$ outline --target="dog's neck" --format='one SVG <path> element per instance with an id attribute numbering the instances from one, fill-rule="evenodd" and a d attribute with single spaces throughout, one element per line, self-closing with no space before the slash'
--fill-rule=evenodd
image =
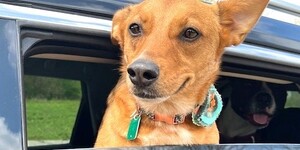
<path id="1" fill-rule="evenodd" d="M 191 114 L 191 121 L 194 125 L 202 127 L 207 127 L 213 125 L 218 117 L 221 111 L 223 106 L 221 97 L 214 85 L 211 85 L 207 93 L 207 95 L 204 101 L 201 105 L 198 104 L 195 108 L 190 114 Z M 185 122 L 186 114 L 177 114 L 172 116 L 150 112 L 145 111 L 143 108 L 137 107 L 137 109 L 131 116 L 131 118 L 127 134 L 127 140 L 134 140 L 138 137 L 138 132 L 142 116 L 145 115 L 147 116 L 149 120 L 156 121 L 160 123 L 163 122 L 167 125 L 174 125 L 181 124 Z"/>
<path id="2" fill-rule="evenodd" d="M 151 101 L 137 100 L 137 105 L 141 108 L 147 112 L 158 113 L 166 115 L 173 116 L 176 114 L 187 114 L 191 112 L 192 112 L 195 107 L 196 104 L 192 101 L 190 101 L 186 99 L 181 99 L 181 101 L 178 100 L 178 98 L 174 98 L 172 97 L 165 101 Z M 186 107 L 181 107 L 184 106 Z"/>
<path id="3" fill-rule="evenodd" d="M 240 137 L 250 135 L 255 133 L 259 127 L 257 127 L 251 124 L 247 121 L 241 117 L 232 109 L 230 99 L 227 104 L 219 118 L 217 124 L 218 122 L 218 128 L 221 134 L 226 137 L 229 138 Z"/>
<path id="4" fill-rule="evenodd" d="M 144 114 L 145 115 L 150 119 L 154 121 L 158 121 L 167 123 L 168 124 L 179 124 L 184 123 L 186 116 L 191 116 L 193 123 L 198 126 L 202 126 L 204 127 L 212 125 L 215 121 L 219 115 L 223 106 L 221 97 L 214 85 L 211 85 L 204 100 L 202 104 L 198 104 L 194 106 L 193 110 L 188 112 L 189 113 L 180 113 L 172 115 L 168 115 L 155 112 L 147 111 L 138 105 L 137 110 L 137 114 L 140 116 Z"/>

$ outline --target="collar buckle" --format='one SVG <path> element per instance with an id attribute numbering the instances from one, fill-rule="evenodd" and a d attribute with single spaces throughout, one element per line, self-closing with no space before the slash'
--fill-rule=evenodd
<path id="1" fill-rule="evenodd" d="M 181 114 L 178 114 L 174 116 L 173 124 L 176 124 L 174 125 L 184 123 L 185 119 L 185 115 Z"/>

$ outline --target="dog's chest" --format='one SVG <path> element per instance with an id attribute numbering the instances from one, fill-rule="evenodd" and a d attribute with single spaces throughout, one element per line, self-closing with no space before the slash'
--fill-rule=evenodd
<path id="1" fill-rule="evenodd" d="M 188 130 L 182 127 L 174 126 L 175 127 L 171 127 L 160 129 L 162 128 L 156 129 L 155 129 L 147 134 L 140 136 L 140 140 L 142 141 L 143 145 L 157 145 L 162 143 L 167 144 L 193 144 L 193 134 Z"/>
<path id="2" fill-rule="evenodd" d="M 255 133 L 258 128 L 258 127 L 252 125 L 247 121 L 242 118 L 237 114 L 234 111 L 231 106 L 231 101 L 228 101 L 228 103 L 224 110 L 223 109 L 223 114 L 219 117 L 218 124 L 218 128 L 221 134 L 227 137 L 231 137 L 229 138 L 240 136 L 246 136 Z"/>

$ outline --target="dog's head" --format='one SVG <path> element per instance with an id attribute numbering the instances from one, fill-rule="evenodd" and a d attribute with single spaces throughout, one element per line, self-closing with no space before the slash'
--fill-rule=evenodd
<path id="1" fill-rule="evenodd" d="M 231 104 L 232 107 L 235 112 L 246 120 L 248 120 L 251 124 L 260 128 L 267 126 L 269 122 L 275 113 L 278 109 L 282 109 L 285 102 L 286 92 L 282 89 L 278 87 L 274 84 L 258 81 L 250 80 L 235 80 L 232 85 Z"/>
<path id="2" fill-rule="evenodd" d="M 180 100 L 192 107 L 197 103 L 202 103 L 205 96 L 210 85 L 213 84 L 218 73 L 221 55 L 223 54 L 223 48 L 227 46 L 237 45 L 243 41 L 247 33 L 252 29 L 269 0 L 223 0 L 215 4 L 208 4 L 201 1 L 203 0 L 146 0 L 141 3 L 127 7 L 119 11 L 113 16 L 112 41 L 120 45 L 123 53 L 121 70 L 123 79 L 126 80 L 128 87 L 139 103 L 155 104 L 163 102 L 171 104 L 181 105 Z"/>

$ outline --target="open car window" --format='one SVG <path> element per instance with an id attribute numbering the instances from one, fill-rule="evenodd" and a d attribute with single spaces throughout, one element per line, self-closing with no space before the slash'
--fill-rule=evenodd
<path id="1" fill-rule="evenodd" d="M 28 145 L 28 150 L 49 149 L 76 149 L 93 147 L 106 105 L 107 96 L 115 85 L 119 77 L 118 71 L 121 52 L 118 47 L 113 45 L 110 41 L 111 19 L 115 11 L 127 5 L 141 1 L 139 0 L 80 0 L 76 1 L 64 0 L 0 0 L 0 20 L 7 19 L 14 23 L 9 24 L 9 29 L 13 28 L 20 33 L 10 34 L 20 36 L 20 41 L 14 42 L 19 44 L 15 47 L 8 46 L 4 38 L 0 38 L 3 42 L 0 46 L 5 46 L 18 50 L 18 46 L 22 55 L 22 68 L 24 74 L 18 74 L 24 82 L 26 108 L 24 104 L 27 119 L 26 123 L 27 135 L 22 135 Z M 237 78 L 269 82 L 279 86 L 287 92 L 283 109 L 274 116 L 269 126 L 260 130 L 260 134 L 266 139 L 263 143 L 248 143 L 234 142 L 234 144 L 178 146 L 164 146 L 142 147 L 146 149 L 160 148 L 173 149 L 300 149 L 299 134 L 299 120 L 300 98 L 299 93 L 300 77 L 300 45 L 299 2 L 295 0 L 272 0 L 269 6 L 269 11 L 266 11 L 260 21 L 241 46 L 228 48 L 223 58 L 222 68 L 220 79 Z M 6 81 L 0 86 L 6 90 L 1 90 L 4 94 L 14 91 L 11 86 L 22 83 Z M 0 118 L 0 125 L 10 128 L 21 123 L 13 121 L 3 125 L 4 120 Z M 16 113 L 21 113 L 2 105 L 0 113 L 4 111 Z M 8 104 L 17 102 L 20 96 L 10 99 Z M 8 73 L 7 69 L 1 66 L 1 73 Z M 1 56 L 1 62 L 7 59 L 6 54 Z M 22 144 L 22 139 L 18 136 L 17 142 Z M 18 78 L 14 76 L 4 76 L 8 78 Z M 20 134 L 14 134 L 15 138 Z M 5 80 L 0 77 L 1 82 Z M 5 29 L 1 30 L 4 34 Z"/>

